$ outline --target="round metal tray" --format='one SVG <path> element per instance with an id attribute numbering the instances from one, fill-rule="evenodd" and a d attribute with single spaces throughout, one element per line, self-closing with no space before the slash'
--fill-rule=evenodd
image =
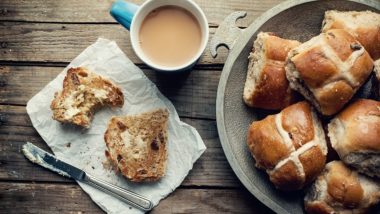
<path id="1" fill-rule="evenodd" d="M 218 132 L 226 156 L 233 170 L 245 187 L 257 198 L 263 203 L 277 213 L 303 213 L 303 201 L 304 191 L 290 192 L 283 192 L 276 189 L 270 182 L 266 173 L 254 167 L 254 161 L 249 152 L 246 142 L 247 129 L 252 121 L 258 120 L 263 118 L 269 114 L 275 113 L 247 107 L 243 102 L 242 97 L 247 70 L 248 60 L 248 56 L 251 50 L 257 34 L 261 31 L 273 32 L 283 38 L 294 39 L 304 42 L 319 34 L 325 11 L 334 9 L 343 11 L 352 10 L 360 11 L 365 10 L 370 10 L 376 12 L 380 12 L 380 2 L 377 0 L 331 0 L 327 1 L 305 0 L 291 0 L 283 3 L 271 9 L 254 21 L 239 37 L 231 51 L 225 64 L 218 87 L 216 106 Z"/>

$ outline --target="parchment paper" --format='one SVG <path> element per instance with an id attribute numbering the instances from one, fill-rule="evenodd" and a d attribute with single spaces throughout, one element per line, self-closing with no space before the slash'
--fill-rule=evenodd
<path id="1" fill-rule="evenodd" d="M 120 49 L 115 42 L 100 38 L 93 44 L 87 48 L 77 57 L 52 81 L 27 103 L 27 111 L 35 128 L 50 147 L 57 157 L 99 178 L 147 197 L 156 205 L 165 197 L 178 187 L 192 168 L 194 163 L 206 149 L 204 143 L 196 130 L 188 124 L 181 122 L 177 113 L 171 102 L 159 92 L 155 85 L 149 80 L 139 68 L 134 65 Z M 124 115 L 140 113 L 157 108 L 167 108 L 170 112 L 168 136 L 168 159 L 166 175 L 157 182 L 149 183 L 133 183 L 103 165 L 106 161 L 105 152 L 106 148 L 103 137 L 109 119 L 114 115 Z M 125 98 L 124 108 L 113 108 L 106 107 L 96 113 L 90 128 L 86 130 L 68 125 L 63 125 L 52 119 L 52 113 L 50 105 L 55 92 L 61 90 L 64 77 L 68 68 L 83 66 L 110 79 L 122 88 Z M 143 211 L 135 208 L 111 196 L 83 183 L 77 182 L 88 195 L 107 213 L 142 213 Z"/>

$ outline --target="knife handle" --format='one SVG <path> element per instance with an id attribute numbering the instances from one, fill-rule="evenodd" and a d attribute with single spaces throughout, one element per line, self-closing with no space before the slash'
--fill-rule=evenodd
<path id="1" fill-rule="evenodd" d="M 142 196 L 138 194 L 119 187 L 99 179 L 94 177 L 94 176 L 87 174 L 86 175 L 84 179 L 86 183 L 103 191 L 109 193 L 123 201 L 127 202 L 127 203 L 132 205 L 145 211 L 150 211 L 153 207 L 153 203 L 149 200 Z"/>

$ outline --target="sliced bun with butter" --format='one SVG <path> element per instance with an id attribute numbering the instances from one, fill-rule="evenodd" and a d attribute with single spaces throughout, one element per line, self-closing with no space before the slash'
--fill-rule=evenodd
<path id="1" fill-rule="evenodd" d="M 290 87 L 299 92 L 314 105 L 316 109 L 324 115 L 332 115 L 340 111 L 353 96 L 355 93 L 365 82 L 373 70 L 373 62 L 367 51 L 363 47 L 356 39 L 344 30 L 337 29 L 328 31 L 317 36 L 290 51 L 285 69 L 287 77 L 290 83 Z"/>
<path id="2" fill-rule="evenodd" d="M 307 193 L 304 200 L 306 212 L 310 214 L 350 213 L 355 214 L 367 213 L 368 209 L 380 201 L 380 186 L 378 182 L 358 173 L 344 165 L 341 161 L 334 161 L 327 164 L 325 169 L 321 175 L 317 179 Z"/>
<path id="3" fill-rule="evenodd" d="M 247 143 L 250 151 L 256 162 L 256 167 L 265 170 L 269 176 L 271 181 L 278 189 L 285 190 L 299 190 L 307 184 L 312 182 L 324 168 L 326 159 L 327 149 L 325 135 L 320 121 L 310 105 L 305 101 L 292 105 L 282 110 L 279 114 L 271 115 L 260 121 L 255 121 L 249 126 Z"/>
<path id="4" fill-rule="evenodd" d="M 272 34 L 261 32 L 254 43 L 254 50 L 249 56 L 249 63 L 243 98 L 245 103 L 249 106 L 265 109 L 278 110 L 282 109 L 296 101 L 296 92 L 291 89 L 285 75 L 285 70 L 284 68 L 286 56 L 291 49 L 301 44 L 297 41 L 283 39 Z"/>
<path id="5" fill-rule="evenodd" d="M 370 176 L 374 176 L 380 178 L 380 102 L 366 99 L 360 99 L 350 105 L 333 119 L 328 126 L 328 133 L 332 146 L 338 154 L 341 160 L 345 163 L 355 168 L 360 172 Z"/>
<path id="6" fill-rule="evenodd" d="M 65 123 L 69 123 L 88 128 L 90 125 L 95 110 L 100 107 L 105 105 L 119 107 L 123 106 L 124 102 L 124 97 L 121 89 L 112 82 L 97 74 L 83 67 L 79 67 L 75 68 L 71 68 L 68 70 L 63 82 L 63 89 L 61 92 L 57 92 L 51 104 L 51 108 L 53 112 L 53 119 Z"/>
<path id="7" fill-rule="evenodd" d="M 155 181 L 164 176 L 166 169 L 168 133 L 167 135 L 169 112 L 165 109 L 159 109 L 153 111 L 131 116 L 122 116 L 112 117 L 108 125 L 107 131 L 105 133 L 104 137 L 107 148 L 106 155 L 113 166 L 131 181 L 139 182 L 144 181 Z"/>
<path id="8" fill-rule="evenodd" d="M 325 12 L 325 15 L 322 26 L 322 32 L 326 32 L 332 29 L 344 29 L 355 37 L 364 47 L 369 53 L 374 60 L 379 59 L 380 57 L 380 14 L 375 13 L 370 11 L 363 11 L 359 12 L 355 11 L 341 11 L 331 10 Z"/>

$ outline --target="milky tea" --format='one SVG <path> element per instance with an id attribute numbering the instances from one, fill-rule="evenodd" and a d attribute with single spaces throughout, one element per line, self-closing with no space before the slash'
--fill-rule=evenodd
<path id="1" fill-rule="evenodd" d="M 198 52 L 201 47 L 202 39 L 202 34 L 200 25 L 192 13 L 178 6 L 162 6 L 150 12 L 143 21 L 139 33 L 139 40 L 140 46 L 147 58 L 157 65 L 171 67 L 180 66 L 192 60 Z"/>

